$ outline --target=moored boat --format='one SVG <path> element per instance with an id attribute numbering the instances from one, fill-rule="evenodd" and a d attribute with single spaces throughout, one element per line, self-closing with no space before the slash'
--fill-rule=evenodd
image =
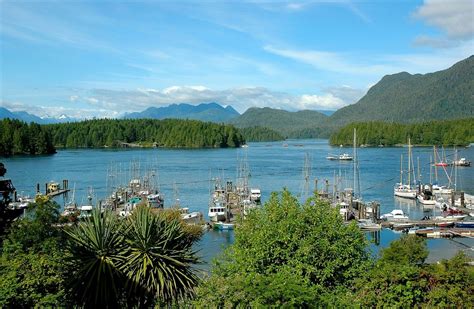
<path id="1" fill-rule="evenodd" d="M 455 225 L 456 227 L 461 228 L 474 228 L 474 221 L 462 221 L 460 222 L 456 222 Z"/>
<path id="2" fill-rule="evenodd" d="M 213 224 L 214 228 L 214 229 L 223 230 L 233 230 L 235 225 L 233 224 L 235 223 L 230 223 L 218 222 Z"/>
<path id="3" fill-rule="evenodd" d="M 391 213 L 384 214 L 379 218 L 389 221 L 405 221 L 409 220 L 409 217 L 404 214 L 403 210 L 399 209 L 395 209 L 390 212 Z"/>

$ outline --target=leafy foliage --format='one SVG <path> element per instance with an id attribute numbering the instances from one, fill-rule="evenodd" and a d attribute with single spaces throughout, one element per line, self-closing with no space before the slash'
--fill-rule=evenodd
<path id="1" fill-rule="evenodd" d="M 316 302 L 323 302 L 322 295 L 333 288 L 347 285 L 362 272 L 369 261 L 365 237 L 355 224 L 345 225 L 337 209 L 331 207 L 328 203 L 311 198 L 305 205 L 301 205 L 286 189 L 280 195 L 274 194 L 262 209 L 253 211 L 236 231 L 235 243 L 217 260 L 210 277 L 198 290 L 198 306 L 211 302 L 217 306 L 232 307 L 238 305 L 245 306 L 257 306 L 268 305 L 272 303 L 302 306 Z M 220 286 L 226 293 L 217 293 L 213 290 Z M 289 280 L 286 288 L 285 277 Z"/>
<path id="2" fill-rule="evenodd" d="M 465 118 L 467 119 L 423 122 L 415 124 L 405 124 L 378 122 L 360 122 L 347 125 L 331 136 L 330 143 L 334 145 L 344 144 L 345 145 L 352 145 L 353 141 L 353 129 L 357 128 L 357 135 L 358 143 L 372 146 L 377 145 L 389 146 L 399 144 L 405 144 L 410 136 L 412 144 L 423 145 L 466 145 L 474 141 L 474 118 Z"/>
<path id="3" fill-rule="evenodd" d="M 438 306 L 443 307 L 472 308 L 474 304 L 474 270 L 472 266 L 466 266 L 467 260 L 465 255 L 460 253 L 450 260 L 444 260 L 440 264 L 428 265 L 424 264 L 427 255 L 426 240 L 414 235 L 406 235 L 401 238 L 392 242 L 388 248 L 382 250 L 381 257 L 374 266 L 362 277 L 357 280 L 354 288 L 355 300 L 364 307 L 412 307 L 416 306 L 431 307 Z"/>
<path id="4" fill-rule="evenodd" d="M 58 221 L 58 204 L 47 200 L 38 200 L 36 204 L 29 210 L 29 214 L 12 225 L 9 233 L 4 241 L 0 258 L 0 307 L 32 307 L 36 306 L 45 307 L 64 305 L 66 301 L 66 295 L 64 283 L 66 272 L 63 259 L 68 258 L 61 245 L 63 243 L 60 230 L 54 226 Z"/>

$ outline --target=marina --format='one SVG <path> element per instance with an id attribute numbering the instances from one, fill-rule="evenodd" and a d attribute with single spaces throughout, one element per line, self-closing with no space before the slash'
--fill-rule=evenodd
<path id="1" fill-rule="evenodd" d="M 93 187 L 95 206 L 101 199 L 104 206 L 113 207 L 113 200 L 106 201 L 120 182 L 130 185 L 131 179 L 143 179 L 152 169 L 156 172 L 153 178 L 166 210 L 176 204 L 176 187 L 179 186 L 179 202 L 186 206 L 181 216 L 200 222 L 209 222 L 212 229 L 205 233 L 199 245 L 204 259 L 209 261 L 220 252 L 222 248 L 233 242 L 234 219 L 226 220 L 227 213 L 213 224 L 209 216 L 209 207 L 217 177 L 221 183 L 221 193 L 227 196 L 231 211 L 229 217 L 237 218 L 239 214 L 250 209 L 248 202 L 260 199 L 263 204 L 268 200 L 272 191 L 280 191 L 285 187 L 302 198 L 310 196 L 316 188 L 320 197 L 340 203 L 343 216 L 351 210 L 360 227 L 370 233 L 380 233 L 379 246 L 374 246 L 373 250 L 377 251 L 399 235 L 398 231 L 408 228 L 395 228 L 387 221 L 377 220 L 379 216 L 400 208 L 411 220 L 405 224 L 420 227 L 438 226 L 444 221 L 420 220 L 427 215 L 432 218 L 442 215 L 442 208 L 393 197 L 393 183 L 399 173 L 399 156 L 407 150 L 403 148 L 364 148 L 357 151 L 356 160 L 348 162 L 326 159 L 327 153 L 334 152 L 325 140 L 297 140 L 305 147 L 285 147 L 282 142 L 267 143 L 249 143 L 249 148 L 233 149 L 179 150 L 165 149 L 142 149 L 65 150 L 53 156 L 33 158 L 27 157 L 16 157 L 3 160 L 9 169 L 8 177 L 12 179 L 18 192 L 24 191 L 31 196 L 35 194 L 34 182 L 47 183 L 54 179 L 68 179 L 72 184 L 77 205 L 88 206 L 89 187 Z M 459 168 L 457 190 L 464 190 L 466 203 L 474 191 L 473 170 L 469 168 Z M 413 157 L 420 157 L 421 168 L 422 179 L 429 179 L 431 149 L 415 147 L 413 151 Z M 446 250 L 433 251 L 428 259 L 435 260 L 451 256 L 457 249 L 465 250 L 468 255 L 473 253 L 455 243 L 442 242 Z M 130 194 L 116 209 L 125 212 L 126 205 L 132 199 Z M 472 239 L 465 237 L 456 238 L 471 248 L 474 244 Z M 474 157 L 472 147 L 461 150 L 465 157 Z M 237 192 L 248 192 L 248 197 L 237 202 Z M 436 247 L 441 240 L 429 238 L 429 247 Z M 141 167 L 131 168 L 131 162 L 142 162 Z M 243 168 L 242 159 L 246 154 L 248 168 Z M 453 199 L 459 205 L 461 196 L 456 194 Z M 59 195 L 56 200 L 62 205 L 66 205 Z M 451 195 L 444 195 L 445 201 L 450 203 Z M 354 176 L 354 161 L 359 172 Z M 439 184 L 445 183 L 440 172 Z M 355 199 L 352 190 L 345 189 L 356 187 Z M 454 192 L 446 188 L 441 188 L 445 193 Z M 345 153 L 351 153 L 354 149 L 346 148 Z M 474 211 L 467 208 L 462 209 L 468 213 Z M 289 139 L 288 146 L 296 143 Z M 79 170 L 81 177 L 74 177 Z M 134 169 L 142 176 L 137 177 Z M 36 170 L 29 166 L 39 166 Z M 354 183 L 354 177 L 360 179 Z M 202 216 L 202 221 L 195 219 Z"/>

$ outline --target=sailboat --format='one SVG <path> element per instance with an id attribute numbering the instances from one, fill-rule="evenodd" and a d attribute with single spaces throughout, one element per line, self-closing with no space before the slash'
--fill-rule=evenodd
<path id="1" fill-rule="evenodd" d="M 394 189 L 394 195 L 402 198 L 415 199 L 417 195 L 417 193 L 416 189 L 412 189 L 411 186 L 411 177 L 410 179 L 411 171 L 411 141 L 409 137 L 408 142 L 408 159 L 407 184 L 403 184 L 403 156 L 401 156 L 400 167 L 400 183 L 396 184 L 395 188 Z"/>

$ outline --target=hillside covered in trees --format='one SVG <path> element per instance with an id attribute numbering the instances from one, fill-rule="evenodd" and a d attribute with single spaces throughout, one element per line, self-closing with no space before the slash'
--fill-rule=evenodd
<path id="1" fill-rule="evenodd" d="M 51 154 L 56 152 L 50 132 L 42 126 L 35 123 L 28 124 L 19 120 L 4 119 L 0 121 L 0 156 L 7 156 L 25 154 L 38 155 L 47 154 Z"/>
<path id="2" fill-rule="evenodd" d="M 239 130 L 244 137 L 246 141 L 251 142 L 259 142 L 278 141 L 286 139 L 279 133 L 271 129 L 263 127 L 249 127 L 247 128 L 243 128 L 239 129 Z"/>
<path id="3" fill-rule="evenodd" d="M 414 124 L 406 124 L 379 122 L 360 122 L 347 125 L 331 136 L 330 141 L 331 145 L 352 145 L 353 141 L 353 129 L 357 128 L 357 135 L 358 145 L 363 144 L 371 146 L 381 145 L 390 146 L 400 144 L 405 144 L 410 136 L 412 144 L 419 145 L 467 145 L 474 142 L 474 118 L 467 118 L 465 119 L 438 121 L 431 121 Z"/>
<path id="4" fill-rule="evenodd" d="M 384 76 L 377 84 L 370 88 L 366 95 L 355 104 L 344 107 L 335 112 L 330 118 L 330 122 L 335 125 L 341 125 L 356 121 L 371 121 L 376 120 L 406 123 L 418 121 L 451 119 L 474 116 L 474 56 L 470 56 L 445 70 L 427 74 L 411 74 L 404 72 Z"/>
<path id="5" fill-rule="evenodd" d="M 213 148 L 238 147 L 245 142 L 244 138 L 236 128 L 232 126 L 192 120 L 179 120 L 175 119 L 157 120 L 145 119 L 127 120 L 99 119 L 73 123 L 48 125 L 44 127 L 50 132 L 55 146 L 68 148 L 89 147 L 93 148 L 106 146 L 111 147 L 117 146 L 119 142 L 146 144 L 150 145 L 154 144 L 159 147 L 170 147 L 197 148 L 208 147 Z"/>
<path id="6" fill-rule="evenodd" d="M 279 133 L 284 137 L 289 138 L 314 137 L 317 136 L 301 133 L 304 132 L 309 132 L 309 130 L 316 130 L 311 133 L 317 132 L 318 136 L 321 132 L 319 128 L 326 125 L 327 116 L 319 112 L 307 110 L 295 112 L 291 112 L 283 110 L 264 107 L 266 108 L 249 108 L 245 113 L 229 122 L 240 128 L 256 127 L 256 126 L 269 128 Z"/>

